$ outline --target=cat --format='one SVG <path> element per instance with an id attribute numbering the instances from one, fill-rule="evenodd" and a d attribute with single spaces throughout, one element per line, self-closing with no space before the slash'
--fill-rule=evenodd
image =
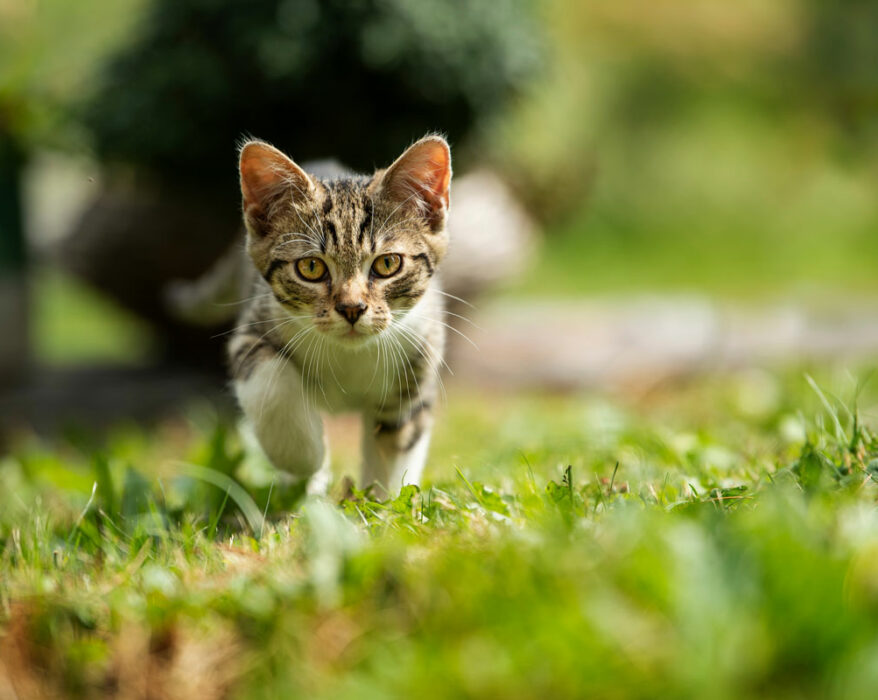
<path id="1" fill-rule="evenodd" d="M 309 493 L 324 492 L 329 482 L 329 455 L 320 414 L 354 411 L 362 414 L 362 486 L 373 486 L 377 494 L 390 495 L 405 484 L 418 484 L 426 462 L 438 393 L 445 340 L 443 293 L 437 272 L 448 246 L 446 223 L 450 206 L 451 154 L 446 140 L 431 134 L 412 144 L 392 165 L 369 176 L 320 177 L 304 170 L 281 151 L 262 141 L 250 140 L 241 147 L 239 167 L 247 252 L 254 277 L 250 296 L 227 346 L 233 388 L 246 420 L 271 464 L 294 479 L 307 481 Z"/>

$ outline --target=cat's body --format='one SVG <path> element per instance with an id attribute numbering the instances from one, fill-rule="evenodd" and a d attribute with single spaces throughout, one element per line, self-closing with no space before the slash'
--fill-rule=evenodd
<path id="1" fill-rule="evenodd" d="M 255 274 L 251 294 L 228 348 L 231 373 L 239 402 L 263 450 L 276 467 L 298 478 L 309 479 L 312 490 L 320 490 L 327 481 L 328 456 L 320 412 L 359 412 L 363 418 L 363 485 L 374 484 L 388 492 L 420 479 L 428 449 L 444 343 L 443 296 L 436 273 L 447 246 L 446 221 L 451 173 L 449 148 L 440 137 L 426 137 L 407 150 L 391 167 L 370 177 L 355 176 L 326 180 L 305 173 L 282 153 L 262 142 L 246 143 L 241 153 L 241 175 L 248 253 Z"/>

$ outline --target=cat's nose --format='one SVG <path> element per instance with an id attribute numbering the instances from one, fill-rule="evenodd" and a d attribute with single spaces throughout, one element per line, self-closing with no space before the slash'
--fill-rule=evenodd
<path id="1" fill-rule="evenodd" d="M 367 305 L 363 301 L 352 304 L 339 303 L 335 307 L 336 311 L 341 315 L 346 318 L 351 325 L 355 325 L 357 321 L 367 309 Z"/>

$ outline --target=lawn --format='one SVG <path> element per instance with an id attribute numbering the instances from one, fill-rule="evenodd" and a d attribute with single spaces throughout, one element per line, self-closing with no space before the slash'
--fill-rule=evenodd
<path id="1" fill-rule="evenodd" d="M 342 476 L 355 470 L 355 449 L 345 423 L 335 425 L 337 479 L 330 499 L 301 500 L 294 488 L 280 488 L 223 418 L 201 405 L 149 429 L 121 425 L 105 442 L 74 431 L 50 444 L 23 436 L 0 467 L 0 697 L 104 696 L 201 697 L 469 697 L 492 698 L 599 697 L 873 697 L 878 683 L 878 488 L 878 441 L 871 432 L 878 392 L 863 373 L 812 367 L 812 373 L 750 371 L 661 388 L 645 395 L 548 397 L 475 394 L 451 384 L 423 489 L 406 488 L 395 501 L 377 502 L 350 486 Z"/>

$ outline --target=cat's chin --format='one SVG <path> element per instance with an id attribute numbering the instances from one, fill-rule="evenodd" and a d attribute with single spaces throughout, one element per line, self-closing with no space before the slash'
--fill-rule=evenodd
<path id="1" fill-rule="evenodd" d="M 376 340 L 380 332 L 368 331 L 363 332 L 352 328 L 345 332 L 328 334 L 331 339 L 339 346 L 353 349 L 365 347 Z"/>

